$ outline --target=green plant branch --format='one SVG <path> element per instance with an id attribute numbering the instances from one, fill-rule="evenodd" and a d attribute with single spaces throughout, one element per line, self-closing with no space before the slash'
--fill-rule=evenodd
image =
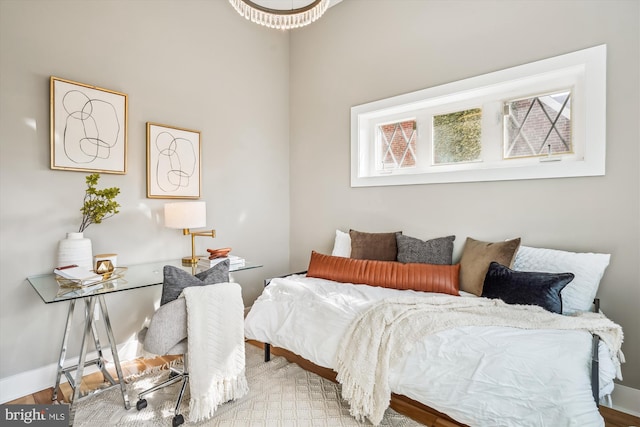
<path id="1" fill-rule="evenodd" d="M 80 210 L 83 215 L 81 223 L 79 228 L 79 232 L 83 232 L 90 224 L 98 224 L 118 213 L 119 203 L 115 200 L 116 196 L 120 193 L 120 189 L 116 187 L 107 188 L 100 190 L 96 189 L 100 174 L 96 173 L 86 176 L 87 188 L 85 194 L 82 208 Z"/>

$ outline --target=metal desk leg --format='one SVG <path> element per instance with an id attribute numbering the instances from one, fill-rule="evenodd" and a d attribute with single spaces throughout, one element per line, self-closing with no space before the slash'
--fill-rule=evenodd
<path id="1" fill-rule="evenodd" d="M 76 374 L 75 386 L 73 389 L 73 396 L 70 403 L 69 425 L 73 425 L 76 407 L 75 403 L 76 403 L 80 396 L 80 392 L 87 351 L 87 340 L 92 332 L 93 322 L 93 313 L 96 303 L 96 296 L 91 296 L 85 308 L 85 321 L 80 352 Z"/>
<path id="2" fill-rule="evenodd" d="M 111 385 L 115 385 L 116 382 L 108 371 L 107 368 L 107 363 L 104 357 L 97 329 L 96 321 L 92 322 L 92 332 L 94 343 L 95 348 L 98 354 L 97 358 L 91 361 L 87 362 L 87 364 L 96 364 L 101 371 L 104 377 Z M 84 301 L 87 303 L 87 311 L 88 309 L 88 301 Z"/>
<path id="3" fill-rule="evenodd" d="M 103 357 L 102 348 L 99 340 L 99 336 L 97 330 L 96 322 L 94 321 L 92 324 L 92 334 L 96 350 L 99 358 L 102 359 Z M 90 311 L 89 308 L 90 300 L 85 299 L 85 315 L 90 316 L 94 315 L 95 311 Z"/>
<path id="4" fill-rule="evenodd" d="M 121 366 L 116 345 L 116 342 L 112 330 L 106 304 L 103 295 L 98 295 L 97 297 L 99 302 L 104 320 L 106 330 L 111 349 L 113 360 L 119 381 L 125 409 L 130 409 L 130 404 L 125 385 Z"/>
<path id="5" fill-rule="evenodd" d="M 57 401 L 57 394 L 60 383 L 61 377 L 63 373 L 63 368 L 66 355 L 68 340 L 71 327 L 72 321 L 75 305 L 75 300 L 70 300 L 65 329 L 62 343 L 59 358 L 55 385 L 54 386 L 52 396 L 52 401 Z"/>

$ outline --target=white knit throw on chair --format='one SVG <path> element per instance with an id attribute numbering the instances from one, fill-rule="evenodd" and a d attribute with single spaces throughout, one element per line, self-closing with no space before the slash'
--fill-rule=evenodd
<path id="1" fill-rule="evenodd" d="M 197 422 L 211 417 L 220 404 L 239 398 L 248 393 L 248 386 L 245 375 L 244 318 L 244 307 L 241 295 L 241 287 L 236 283 L 221 283 L 203 286 L 194 286 L 185 288 L 183 294 L 186 299 L 188 331 L 188 356 L 190 396 L 190 422 Z"/>

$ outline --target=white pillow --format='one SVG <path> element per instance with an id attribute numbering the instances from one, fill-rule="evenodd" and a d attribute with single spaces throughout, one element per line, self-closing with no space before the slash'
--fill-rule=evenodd
<path id="1" fill-rule="evenodd" d="M 336 230 L 336 233 L 334 245 L 332 252 L 332 256 L 344 257 L 349 258 L 351 254 L 351 241 L 349 233 Z"/>
<path id="2" fill-rule="evenodd" d="M 532 271 L 556 273 L 572 272 L 576 277 L 561 291 L 563 314 L 570 314 L 581 311 L 589 311 L 598 290 L 600 281 L 610 261 L 610 254 L 588 253 L 577 253 L 558 250 L 520 246 L 515 258 L 513 269 L 520 271 Z"/>

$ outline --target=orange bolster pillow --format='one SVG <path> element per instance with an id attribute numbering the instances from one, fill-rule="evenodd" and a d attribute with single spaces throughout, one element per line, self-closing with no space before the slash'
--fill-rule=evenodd
<path id="1" fill-rule="evenodd" d="M 453 265 L 442 265 L 415 263 L 403 263 L 391 261 L 365 260 L 331 256 L 322 254 L 312 251 L 311 257 L 306 277 L 320 278 L 345 283 L 363 284 L 402 290 L 411 290 L 459 295 L 459 264 Z"/>

